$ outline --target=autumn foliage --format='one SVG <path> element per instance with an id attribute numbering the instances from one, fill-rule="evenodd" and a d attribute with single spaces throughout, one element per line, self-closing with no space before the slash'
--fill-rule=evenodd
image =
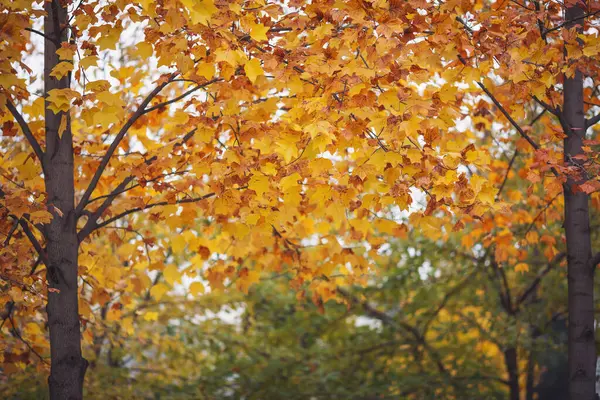
<path id="1" fill-rule="evenodd" d="M 87 381 L 90 395 L 101 397 L 103 370 L 148 364 L 142 353 L 156 352 L 177 368 L 181 354 L 172 350 L 192 335 L 189 323 L 210 303 L 217 314 L 221 306 L 243 303 L 248 315 L 261 306 L 261 294 L 270 291 L 285 304 L 303 304 L 315 326 L 331 316 L 360 311 L 385 326 L 380 338 L 404 332 L 414 344 L 404 359 L 374 360 L 390 366 L 399 381 L 420 371 L 393 367 L 410 361 L 442 377 L 445 391 L 419 391 L 427 382 L 406 393 L 396 382 L 375 393 L 412 398 L 463 398 L 482 390 L 480 376 L 498 375 L 490 391 L 532 398 L 542 364 L 536 357 L 549 324 L 569 314 L 569 374 L 571 399 L 592 398 L 595 378 L 593 271 L 599 260 L 592 254 L 589 205 L 599 208 L 597 143 L 592 126 L 598 122 L 597 60 L 599 52 L 596 3 L 519 1 L 309 1 L 142 0 L 138 1 L 0 0 L 0 184 L 1 294 L 0 385 L 50 373 L 50 398 L 81 398 Z M 200 381 L 224 361 L 190 338 L 189 349 L 199 357 L 186 366 Z M 481 352 L 485 373 L 474 373 L 464 360 L 452 367 L 455 349 Z M 243 335 L 229 330 L 223 346 L 252 349 L 257 339 L 245 328 Z M 282 336 L 282 327 L 263 313 L 260 328 Z M 432 257 L 403 257 L 398 254 L 428 249 Z M 374 286 L 404 293 L 404 299 L 391 294 L 372 293 Z M 554 299 L 544 291 L 550 278 L 558 282 Z M 343 326 L 344 340 L 357 340 L 351 324 Z M 162 328 L 174 338 L 167 346 L 159 341 Z M 412 270 L 404 286 L 388 285 Z M 432 334 L 435 329 L 451 332 L 451 339 Z M 309 372 L 330 368 L 324 359 Z M 199 324 L 200 337 L 214 322 Z M 471 322 L 459 313 L 462 306 L 468 309 Z M 414 275 L 425 264 L 431 273 Z M 490 291 L 470 287 L 476 281 Z M 225 396 L 217 390 L 205 398 Z M 397 314 L 397 302 L 408 311 Z"/>

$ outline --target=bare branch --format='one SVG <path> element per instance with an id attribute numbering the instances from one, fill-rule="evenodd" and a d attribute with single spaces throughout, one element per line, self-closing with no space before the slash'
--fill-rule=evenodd
<path id="1" fill-rule="evenodd" d="M 510 115 L 502 105 L 488 89 L 480 82 L 475 82 L 486 94 L 498 108 L 501 112 L 519 133 L 523 138 L 527 140 L 534 149 L 537 150 L 541 147 L 534 141 L 527 134 L 522 128 Z M 466 60 L 460 55 L 458 55 L 459 60 L 466 65 Z"/>
<path id="2" fill-rule="evenodd" d="M 30 128 L 22 116 L 11 101 L 9 98 L 7 101 L 7 107 L 17 122 L 36 155 L 42 165 L 42 168 L 44 168 L 43 159 L 43 152 L 39 144 L 35 138 Z"/>
<path id="3" fill-rule="evenodd" d="M 42 257 L 40 256 L 38 256 L 38 257 L 34 264 L 33 264 L 29 274 L 30 276 L 35 274 L 36 271 L 38 266 L 39 266 L 42 261 Z"/>
<path id="4" fill-rule="evenodd" d="M 141 186 L 139 183 L 137 183 L 127 187 L 120 191 L 115 190 L 108 194 L 98 196 L 89 200 L 87 205 L 102 199 L 106 199 L 114 194 L 118 195 L 124 193 Z M 162 174 L 146 181 L 147 183 L 156 181 L 158 179 L 174 175 L 180 175 L 186 172 L 184 171 L 177 171 L 177 172 Z M 92 212 L 84 209 L 81 214 L 91 216 Z"/>
<path id="5" fill-rule="evenodd" d="M 432 313 L 428 320 L 424 323 L 423 331 L 427 332 L 430 325 L 435 319 L 439 313 L 443 310 L 452 297 L 453 296 L 461 292 L 465 287 L 471 280 L 479 271 L 478 269 L 473 269 L 467 276 L 446 293 L 438 306 Z"/>
<path id="6" fill-rule="evenodd" d="M 529 124 L 529 126 L 533 126 L 533 124 L 534 124 L 544 115 L 547 110 L 545 109 L 543 109 Z"/>

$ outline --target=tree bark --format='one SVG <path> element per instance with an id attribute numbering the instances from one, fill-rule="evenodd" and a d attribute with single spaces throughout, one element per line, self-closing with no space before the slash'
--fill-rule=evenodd
<path id="1" fill-rule="evenodd" d="M 88 362 L 82 357 L 80 326 L 78 307 L 78 245 L 74 207 L 74 170 L 72 137 L 69 112 L 55 114 L 46 103 L 45 116 L 46 151 L 44 155 L 45 179 L 48 206 L 53 216 L 52 221 L 46 226 L 47 254 L 48 258 L 47 279 L 49 287 L 47 308 L 51 355 L 51 371 L 48 381 L 49 385 L 50 399 L 83 399 L 83 381 Z M 63 43 L 67 41 L 67 30 L 68 15 L 66 6 L 62 6 L 58 0 L 48 0 L 44 6 L 47 14 L 44 20 L 44 33 L 55 42 L 46 38 L 44 49 L 44 93 L 47 97 L 49 90 L 70 88 L 70 74 L 59 80 L 50 76 L 51 71 L 59 62 L 56 43 Z M 67 128 L 61 129 L 61 123 L 64 117 Z"/>
<path id="2" fill-rule="evenodd" d="M 594 306 L 592 254 L 591 246 L 588 195 L 584 192 L 575 190 L 575 185 L 584 181 L 586 177 L 582 167 L 577 166 L 581 162 L 574 158 L 583 153 L 582 147 L 585 136 L 585 121 L 583 97 L 583 75 L 577 70 L 573 77 L 564 79 L 564 99 L 562 121 L 566 136 L 564 143 L 564 155 L 566 164 L 579 169 L 579 176 L 570 176 L 564 186 L 564 195 L 565 211 L 564 222 L 566 237 L 568 269 L 568 345 L 569 391 L 571 400 L 591 400 L 595 398 L 595 386 L 596 356 L 594 336 Z M 580 6 L 571 5 L 566 9 L 565 20 L 570 21 L 585 14 Z M 566 25 L 569 28 L 575 26 L 581 31 L 583 26 L 583 18 Z"/>
<path id="3" fill-rule="evenodd" d="M 515 348 L 509 348 L 504 351 L 504 355 L 505 363 L 507 370 L 509 378 L 508 380 L 510 393 L 509 394 L 510 400 L 520 400 L 519 376 L 518 367 L 517 353 Z"/>

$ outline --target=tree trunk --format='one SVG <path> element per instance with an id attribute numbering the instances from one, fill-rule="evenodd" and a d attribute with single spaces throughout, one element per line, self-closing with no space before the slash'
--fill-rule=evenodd
<path id="1" fill-rule="evenodd" d="M 51 371 L 48 381 L 51 400 L 83 399 L 83 382 L 87 364 L 81 353 L 81 340 L 78 307 L 78 245 L 74 207 L 74 170 L 72 137 L 68 112 L 56 114 L 46 104 L 45 117 L 46 149 L 44 157 L 47 203 L 53 216 L 52 221 L 46 226 L 47 254 L 48 259 L 47 278 L 49 287 L 47 308 L 51 355 Z M 45 10 L 47 14 L 44 21 L 44 31 L 47 37 L 53 39 L 58 43 L 67 42 L 67 9 L 56 0 L 45 1 Z M 44 49 L 44 92 L 46 96 L 49 90 L 69 88 L 70 75 L 58 80 L 50 76 L 51 71 L 59 62 L 56 52 L 57 46 L 50 40 L 46 38 Z"/>
<path id="2" fill-rule="evenodd" d="M 591 263 L 592 258 L 588 199 L 589 195 L 584 192 L 574 190 L 574 186 L 586 179 L 584 171 L 580 171 L 580 176 L 570 176 L 564 187 L 565 217 L 564 223 L 566 236 L 568 268 L 568 308 L 569 312 L 568 329 L 569 391 L 571 400 L 591 400 L 595 398 L 595 383 L 596 359 L 594 335 L 593 270 Z M 564 78 L 564 102 L 562 116 L 563 127 L 567 136 L 564 142 L 564 157 L 567 165 L 575 166 L 582 161 L 573 158 L 583 152 L 582 148 L 585 137 L 585 121 L 583 97 L 583 75 L 577 70 L 573 78 Z M 570 6 L 566 11 L 565 20 L 570 21 L 584 14 L 584 10 L 578 6 Z M 578 30 L 582 29 L 582 18 L 566 26 L 578 25 Z"/>
<path id="3" fill-rule="evenodd" d="M 527 362 L 526 371 L 526 400 L 534 400 L 534 395 L 535 387 L 534 382 L 535 376 L 534 378 L 535 366 L 535 353 L 533 348 L 532 348 L 529 354 Z M 533 346 L 533 342 L 532 345 Z"/>
<path id="4" fill-rule="evenodd" d="M 520 400 L 519 380 L 518 382 L 519 377 L 518 366 L 517 353 L 515 348 L 509 348 L 504 351 L 504 355 L 505 363 L 507 370 L 509 378 L 508 380 L 510 393 L 509 394 L 510 400 Z"/>

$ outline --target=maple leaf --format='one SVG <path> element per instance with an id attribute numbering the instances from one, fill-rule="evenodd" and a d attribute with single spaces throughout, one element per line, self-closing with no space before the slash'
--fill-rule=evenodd
<path id="1" fill-rule="evenodd" d="M 261 66 L 259 59 L 255 58 L 249 60 L 245 63 L 244 68 L 246 74 L 252 83 L 255 83 L 259 76 L 263 76 L 264 72 Z"/>
<path id="2" fill-rule="evenodd" d="M 257 41 L 269 40 L 266 34 L 269 30 L 269 27 L 263 25 L 259 23 L 255 23 L 251 22 L 249 25 L 251 38 Z"/>

